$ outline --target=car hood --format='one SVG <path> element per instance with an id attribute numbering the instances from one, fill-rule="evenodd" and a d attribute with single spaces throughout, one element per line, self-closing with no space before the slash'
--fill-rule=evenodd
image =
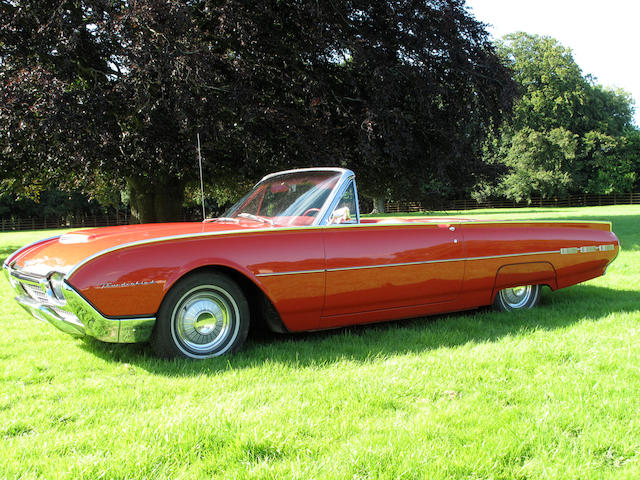
<path id="1" fill-rule="evenodd" d="M 211 234 L 267 228 L 270 226 L 257 222 L 248 221 L 237 223 L 215 222 L 199 223 L 191 222 L 177 223 L 129 225 L 123 226 L 78 230 L 56 237 L 40 241 L 19 250 L 10 256 L 6 261 L 13 269 L 27 273 L 44 276 L 53 271 L 67 273 L 80 262 L 102 251 L 127 244 L 157 239 L 168 239 L 185 235 Z"/>

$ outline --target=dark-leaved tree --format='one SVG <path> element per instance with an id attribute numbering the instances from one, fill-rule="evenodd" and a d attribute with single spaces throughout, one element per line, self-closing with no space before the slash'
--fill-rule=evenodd
<path id="1" fill-rule="evenodd" d="M 510 75 L 495 53 L 483 25 L 475 20 L 465 9 L 463 1 L 447 0 L 415 1 L 394 1 L 300 2 L 296 4 L 261 2 L 259 7 L 237 3 L 227 16 L 231 37 L 239 41 L 238 52 L 245 45 L 253 45 L 239 66 L 254 95 L 250 101 L 241 102 L 245 107 L 241 127 L 248 130 L 247 141 L 257 142 L 245 151 L 262 152 L 254 157 L 264 165 L 272 166 L 282 161 L 290 165 L 345 165 L 356 171 L 361 191 L 371 198 L 382 200 L 386 197 L 422 199 L 430 195 L 445 196 L 464 192 L 488 169 L 482 158 L 481 148 L 487 133 L 498 126 L 511 108 L 515 87 Z"/>
<path id="2" fill-rule="evenodd" d="M 465 192 L 487 170 L 481 159 L 481 146 L 488 133 L 497 126 L 509 111 L 515 90 L 510 74 L 495 54 L 484 27 L 467 12 L 462 1 L 390 1 L 386 2 L 343 2 L 328 29 L 336 29 L 333 51 L 345 60 L 338 72 L 343 79 L 323 95 L 337 132 L 343 146 L 348 164 L 356 170 L 364 192 L 378 199 L 385 196 L 401 199 L 436 200 Z"/>
<path id="3" fill-rule="evenodd" d="M 127 187 L 133 212 L 143 222 L 177 218 L 187 183 L 196 178 L 195 137 L 201 133 L 207 184 L 230 185 L 277 168 L 316 165 L 343 165 L 357 170 L 363 192 L 371 197 L 449 194 L 467 189 L 487 166 L 480 162 L 480 148 L 487 132 L 500 123 L 513 98 L 512 80 L 494 53 L 483 26 L 466 11 L 463 0 L 317 2 L 174 0 L 61 0 L 57 2 L 2 0 L 0 10 L 0 174 L 26 190 L 44 188 L 48 184 L 92 190 L 94 184 Z"/>
<path id="4" fill-rule="evenodd" d="M 96 177 L 104 177 L 116 187 L 127 185 L 133 213 L 143 222 L 175 218 L 179 215 L 185 184 L 195 173 L 195 132 L 210 132 L 218 123 L 222 124 L 219 145 L 223 145 L 224 129 L 230 115 L 221 99 L 232 87 L 232 75 L 222 59 L 227 52 L 226 46 L 217 44 L 201 26 L 211 19 L 200 9 L 176 1 L 160 2 L 96 1 L 47 2 L 3 1 L 0 16 L 0 61 L 3 109 L 0 118 L 1 163 L 3 176 L 16 176 L 29 186 L 51 184 L 91 188 Z M 228 156 L 219 159 L 222 165 Z"/>

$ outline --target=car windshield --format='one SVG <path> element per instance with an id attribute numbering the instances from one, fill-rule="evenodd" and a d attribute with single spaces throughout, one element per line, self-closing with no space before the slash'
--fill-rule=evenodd
<path id="1" fill-rule="evenodd" d="M 298 171 L 269 177 L 259 183 L 246 195 L 224 214 L 224 218 L 244 218 L 269 224 L 288 225 L 309 225 L 313 223 L 341 176 L 341 171 Z"/>

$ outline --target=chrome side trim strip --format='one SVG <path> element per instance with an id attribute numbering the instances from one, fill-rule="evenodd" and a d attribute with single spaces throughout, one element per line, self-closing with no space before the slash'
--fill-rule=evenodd
<path id="1" fill-rule="evenodd" d="M 126 248 L 168 241 L 232 235 L 272 232 L 307 231 L 329 229 L 352 228 L 393 228 L 397 227 L 410 228 L 429 226 L 437 227 L 439 223 L 425 220 L 424 222 L 412 222 L 399 224 L 389 223 L 370 223 L 302 226 L 288 227 L 244 229 L 228 230 L 217 232 L 205 232 L 166 236 L 136 241 L 114 246 L 98 252 L 82 260 L 66 273 L 66 278 L 70 278 L 81 266 L 103 255 Z M 533 221 L 529 222 L 515 221 L 494 221 L 480 222 L 472 221 L 468 222 L 453 217 L 447 224 L 462 227 L 469 225 L 480 224 L 538 223 L 593 223 L 610 224 L 610 222 L 591 221 L 587 222 L 554 221 Z"/>
<path id="2" fill-rule="evenodd" d="M 472 257 L 465 257 L 449 259 L 445 259 L 421 261 L 390 264 L 383 264 L 353 267 L 346 267 L 327 269 L 327 272 L 351 270 L 379 268 L 391 267 L 408 266 L 428 264 L 446 263 L 463 261 L 478 260 L 482 260 L 526 256 L 550 254 L 556 254 L 560 251 L 555 250 L 553 251 L 527 252 L 526 253 L 508 254 L 488 256 Z"/>
<path id="3" fill-rule="evenodd" d="M 108 248 L 98 252 L 82 260 L 66 273 L 65 278 L 69 278 L 82 266 L 89 262 L 106 254 L 126 248 L 168 241 L 178 240 L 195 239 L 219 236 L 274 232 L 308 231 L 343 228 L 388 228 L 401 226 L 411 228 L 429 226 L 437 227 L 438 223 L 433 222 L 393 224 L 350 224 L 320 225 L 285 227 L 276 227 L 231 230 L 183 234 L 152 238 L 125 243 Z"/>
<path id="4" fill-rule="evenodd" d="M 447 263 L 463 261 L 468 260 L 465 258 L 456 258 L 454 259 L 446 259 L 426 261 L 406 262 L 402 263 L 386 264 L 381 264 L 361 266 L 351 267 L 345 267 L 331 268 L 326 270 L 327 272 L 348 271 L 353 270 L 370 269 L 390 267 L 394 267 L 409 266 L 429 264 L 442 263 Z"/>
<path id="5" fill-rule="evenodd" d="M 470 257 L 465 258 L 465 260 L 480 260 L 487 259 L 506 258 L 524 256 L 529 256 L 547 254 L 557 254 L 561 252 L 558 250 L 554 250 L 552 251 L 526 252 L 524 253 L 507 254 L 490 256 Z"/>
<path id="6" fill-rule="evenodd" d="M 331 268 L 323 270 L 308 270 L 266 273 L 260 273 L 255 276 L 259 277 L 276 276 L 315 273 L 345 271 L 407 266 L 455 262 L 493 259 L 555 254 L 567 254 L 588 253 L 600 251 L 611 251 L 615 249 L 612 243 L 607 245 L 579 247 L 563 248 L 559 250 L 520 253 L 496 255 L 473 257 L 466 257 L 447 259 L 432 260 L 386 264 L 380 264 L 350 267 L 345 267 Z"/>
<path id="7" fill-rule="evenodd" d="M 291 275 L 302 274 L 323 273 L 327 271 L 328 270 L 322 269 L 319 269 L 315 270 L 310 270 L 292 271 L 282 272 L 264 273 L 256 274 L 256 277 L 279 276 Z"/>
<path id="8" fill-rule="evenodd" d="M 420 265 L 429 264 L 446 263 L 473 260 L 481 260 L 503 258 L 550 254 L 559 254 L 560 250 L 552 251 L 528 252 L 524 253 L 509 254 L 475 257 L 467 257 L 447 259 L 432 260 L 386 264 L 380 264 L 350 267 L 345 267 L 331 268 L 323 270 L 307 270 L 267 273 L 263 273 L 255 275 L 259 277 L 276 276 L 315 273 L 358 270 L 382 268 Z"/>
<path id="9" fill-rule="evenodd" d="M 588 253 L 601 252 L 612 251 L 616 248 L 614 244 L 607 244 L 603 245 L 597 245 L 577 247 L 562 248 L 560 252 L 562 254 L 569 254 Z"/>

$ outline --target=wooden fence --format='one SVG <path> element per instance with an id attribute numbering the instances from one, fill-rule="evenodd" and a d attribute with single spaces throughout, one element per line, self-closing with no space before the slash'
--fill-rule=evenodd
<path id="1" fill-rule="evenodd" d="M 56 218 L 20 218 L 0 219 L 0 232 L 27 230 L 52 229 L 61 228 L 86 228 L 125 225 L 129 225 L 131 220 L 129 212 L 122 212 L 117 215 L 93 215 L 78 217 Z M 189 212 L 184 212 L 181 221 L 201 221 L 202 219 L 200 212 L 193 215 Z"/>
<path id="2" fill-rule="evenodd" d="M 531 203 L 503 200 L 492 200 L 481 203 L 471 199 L 444 201 L 429 205 L 418 202 L 387 202 L 386 207 L 388 213 L 414 212 L 434 210 L 466 210 L 490 208 L 572 207 L 589 206 L 640 205 L 640 193 L 628 193 L 624 194 L 598 195 L 571 195 L 567 197 L 542 199 L 536 197 Z M 64 228 L 82 228 L 124 225 L 130 224 L 130 216 L 127 211 L 116 215 L 91 216 L 60 218 L 30 218 L 22 219 L 18 218 L 0 219 L 0 232 L 24 230 L 30 230 Z M 202 217 L 198 214 L 184 213 L 182 221 L 199 221 Z"/>
<path id="3" fill-rule="evenodd" d="M 105 215 L 99 216 L 95 215 L 91 215 L 79 217 L 55 218 L 18 218 L 0 219 L 0 232 L 24 230 L 52 229 L 61 228 L 83 228 L 121 225 L 125 225 L 129 223 L 130 217 L 128 213 L 122 213 L 118 215 Z"/>
<path id="4" fill-rule="evenodd" d="M 624 205 L 640 205 L 640 193 L 626 193 L 624 194 L 596 195 L 587 194 L 571 195 L 564 197 L 544 198 L 540 197 L 532 199 L 532 203 L 524 202 L 519 202 L 502 199 L 491 200 L 480 202 L 470 199 L 453 200 L 434 203 L 430 205 L 420 202 L 387 202 L 386 207 L 388 213 L 413 212 L 436 210 L 464 210 L 498 208 L 521 208 L 544 207 L 548 208 L 567 207 Z"/>
<path id="5" fill-rule="evenodd" d="M 107 215 L 88 215 L 80 217 L 54 218 L 18 218 L 0 219 L 0 232 L 27 230 L 52 229 L 61 228 L 87 228 L 111 226 L 126 225 L 130 224 L 131 220 L 129 212 L 121 212 L 117 215 L 113 214 Z M 192 212 L 184 211 L 180 221 L 202 221 L 202 216 L 199 211 Z"/>

